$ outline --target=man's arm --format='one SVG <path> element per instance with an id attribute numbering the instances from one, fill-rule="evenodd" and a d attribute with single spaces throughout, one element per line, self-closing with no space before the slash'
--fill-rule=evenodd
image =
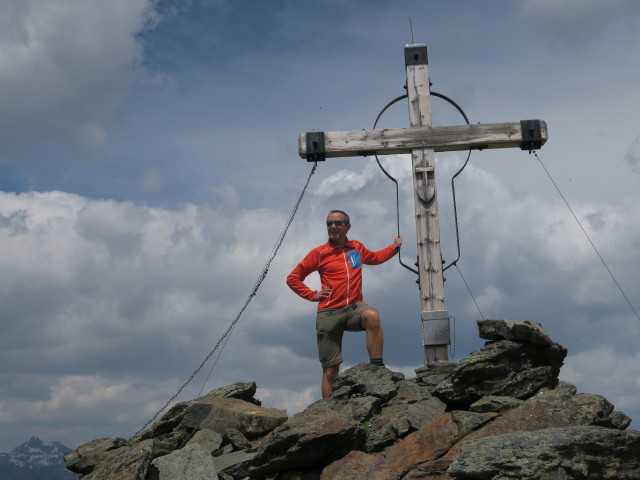
<path id="1" fill-rule="evenodd" d="M 323 292 L 324 288 L 319 292 L 311 290 L 304 282 L 304 279 L 311 273 L 316 270 L 317 260 L 315 257 L 313 250 L 298 264 L 288 276 L 286 280 L 287 285 L 297 294 L 304 299 L 311 301 L 317 301 L 328 296 L 329 292 Z"/>
<path id="2" fill-rule="evenodd" d="M 369 250 L 361 244 L 361 248 L 362 262 L 369 265 L 377 265 L 385 262 L 394 256 L 399 250 L 402 243 L 402 236 L 395 237 L 394 243 L 383 249 L 374 252 Z"/>

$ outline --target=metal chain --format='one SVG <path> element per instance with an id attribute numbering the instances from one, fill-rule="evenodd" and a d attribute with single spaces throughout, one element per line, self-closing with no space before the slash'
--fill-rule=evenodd
<path id="1" fill-rule="evenodd" d="M 286 234 L 295 216 L 310 182 L 311 177 L 315 173 L 317 166 L 317 162 L 314 163 L 305 184 L 283 229 L 277 241 L 254 286 L 240 311 L 234 320 L 212 349 L 197 368 L 188 379 L 154 416 L 143 425 L 129 440 L 133 439 L 146 429 L 149 425 L 157 419 L 160 414 L 166 410 L 169 406 L 181 393 L 184 389 L 202 369 L 218 348 L 223 341 L 229 336 L 260 287 L 266 277 L 271 264 L 284 240 Z"/>

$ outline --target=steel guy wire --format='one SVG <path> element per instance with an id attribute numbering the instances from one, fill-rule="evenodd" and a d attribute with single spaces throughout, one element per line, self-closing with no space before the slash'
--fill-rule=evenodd
<path id="1" fill-rule="evenodd" d="M 287 232 L 295 216 L 305 194 L 311 179 L 317 168 L 317 162 L 314 162 L 305 184 L 271 252 L 254 286 L 236 317 L 231 323 L 225 332 L 220 338 L 213 348 L 187 380 L 170 399 L 166 402 L 162 408 L 155 413 L 153 417 L 144 424 L 131 438 L 135 437 L 145 430 L 150 424 L 156 420 L 161 413 L 165 411 L 174 400 L 181 394 L 184 389 L 202 369 L 208 361 L 214 354 L 223 341 L 226 342 L 244 312 L 252 300 L 268 273 L 269 268 L 285 238 Z M 211 370 L 215 367 L 215 362 L 214 364 Z"/>
<path id="2" fill-rule="evenodd" d="M 640 316 L 630 301 L 619 283 L 599 252 L 597 248 L 593 242 L 580 221 L 563 194 L 540 158 L 535 151 L 532 152 L 542 167 L 559 194 L 584 234 L 612 279 L 636 317 L 640 320 Z"/>

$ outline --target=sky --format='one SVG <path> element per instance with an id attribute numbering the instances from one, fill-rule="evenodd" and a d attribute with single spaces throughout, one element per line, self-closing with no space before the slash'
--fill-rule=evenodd
<path id="1" fill-rule="evenodd" d="M 428 45 L 431 89 L 456 101 L 474 124 L 539 119 L 548 122 L 549 140 L 535 155 L 516 149 L 476 151 L 455 183 L 461 252 L 458 268 L 446 270 L 445 301 L 452 319 L 450 361 L 458 361 L 483 346 L 475 321 L 481 317 L 540 322 L 552 338 L 569 350 L 559 378 L 577 385 L 578 391 L 602 395 L 640 426 L 640 317 L 640 127 L 635 112 L 640 100 L 640 3 L 633 0 L 343 1 L 233 0 L 1 0 L 0 5 L 0 427 L 0 451 L 8 451 L 32 436 L 74 447 L 99 437 L 131 437 L 170 399 L 201 364 L 244 306 L 287 221 L 313 166 L 297 155 L 299 133 L 369 129 L 384 105 L 405 92 L 404 46 L 415 42 Z M 294 295 L 284 279 L 310 249 L 327 241 L 324 220 L 329 209 L 345 209 L 352 217 L 351 235 L 375 251 L 391 243 L 397 234 L 395 188 L 371 158 L 351 157 L 321 161 L 264 281 L 225 342 L 175 400 L 182 402 L 236 381 L 256 381 L 263 405 L 297 413 L 320 397 L 321 369 L 316 356 L 314 322 L 316 305 Z M 364 300 L 379 309 L 385 330 L 385 364 L 411 378 L 423 363 L 417 278 L 394 260 L 365 270 Z M 445 262 L 457 257 L 451 179 L 465 161 L 466 151 L 436 154 L 440 228 Z M 381 163 L 397 178 L 404 263 L 416 261 L 416 240 L 410 156 L 381 156 Z M 367 360 L 363 333 L 345 336 L 343 369 Z M 465 121 L 450 104 L 433 97 L 433 125 L 459 125 Z M 379 128 L 409 127 L 407 102 L 399 102 L 384 113 Z M 308 277 L 309 287 L 317 288 L 317 277 Z"/>

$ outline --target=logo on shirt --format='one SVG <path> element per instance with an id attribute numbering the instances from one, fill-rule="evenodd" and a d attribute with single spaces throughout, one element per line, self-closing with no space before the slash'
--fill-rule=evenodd
<path id="1" fill-rule="evenodd" d="M 351 250 L 349 251 L 348 252 L 349 260 L 352 267 L 353 268 L 360 268 L 361 266 L 361 262 L 360 258 L 359 251 L 355 250 Z"/>

